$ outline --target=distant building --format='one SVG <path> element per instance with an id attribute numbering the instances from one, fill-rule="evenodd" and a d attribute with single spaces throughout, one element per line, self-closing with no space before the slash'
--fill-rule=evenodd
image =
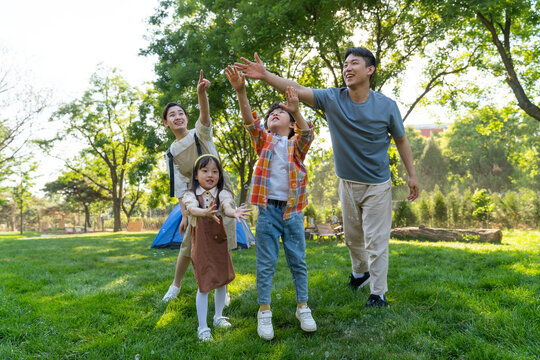
<path id="1" fill-rule="evenodd" d="M 414 128 L 419 131 L 420 131 L 421 136 L 429 138 L 430 137 L 432 133 L 436 133 L 443 132 L 448 128 L 448 124 L 422 124 L 420 125 L 413 125 Z"/>

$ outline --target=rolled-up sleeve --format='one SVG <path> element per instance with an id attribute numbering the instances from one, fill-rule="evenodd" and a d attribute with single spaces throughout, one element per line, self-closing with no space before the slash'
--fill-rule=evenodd
<path id="1" fill-rule="evenodd" d="M 194 193 L 191 191 L 186 191 L 184 195 L 183 196 L 183 202 L 187 210 L 188 209 L 191 207 L 196 207 L 198 206 L 198 202 L 196 198 Z"/>
<path id="2" fill-rule="evenodd" d="M 207 127 L 199 120 L 198 119 L 195 125 L 195 128 L 197 136 L 201 141 L 212 141 L 213 132 L 212 131 L 212 123 L 211 125 Z"/>
<path id="3" fill-rule="evenodd" d="M 224 209 L 224 205 L 228 204 L 231 208 L 235 209 L 236 207 L 233 196 L 230 192 L 226 190 L 222 190 L 219 195 L 220 203 L 220 207 L 222 211 Z"/>

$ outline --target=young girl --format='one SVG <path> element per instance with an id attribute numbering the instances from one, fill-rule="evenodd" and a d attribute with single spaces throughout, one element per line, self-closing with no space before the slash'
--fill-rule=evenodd
<path id="1" fill-rule="evenodd" d="M 299 110 L 298 94 L 294 88 L 288 88 L 286 92 L 287 104 L 274 104 L 268 111 L 265 117 L 264 126 L 259 119 L 252 115 L 246 92 L 244 77 L 233 67 L 229 66 L 226 70 L 226 76 L 237 93 L 240 108 L 245 127 L 250 135 L 252 143 L 259 157 L 254 174 L 250 202 L 260 208 L 256 228 L 256 256 L 258 301 L 260 306 L 257 316 L 258 322 L 257 330 L 260 337 L 269 341 L 275 336 L 272 324 L 271 298 L 272 284 L 279 252 L 280 237 L 293 279 L 297 300 L 296 316 L 300 323 L 301 329 L 307 332 L 316 331 L 317 327 L 308 304 L 308 288 L 307 267 L 305 259 L 305 240 L 302 210 L 307 204 L 306 188 L 307 172 L 303 162 L 314 136 L 313 126 L 306 121 Z"/>
<path id="2" fill-rule="evenodd" d="M 196 305 L 199 324 L 198 331 L 198 336 L 201 341 L 211 341 L 211 332 L 207 325 L 208 299 L 208 292 L 215 289 L 215 313 L 213 323 L 214 327 L 228 328 L 232 325 L 222 316 L 226 295 L 226 285 L 234 279 L 235 275 L 229 251 L 227 245 L 227 237 L 220 214 L 239 220 L 248 216 L 251 211 L 246 205 L 234 209 L 234 202 L 232 193 L 224 189 L 224 181 L 223 170 L 217 157 L 210 154 L 204 154 L 197 159 L 193 168 L 192 189 L 184 194 L 183 200 L 187 213 L 191 217 L 189 222 L 192 236 L 191 257 L 196 281 L 199 287 L 196 299 Z"/>
<path id="3" fill-rule="evenodd" d="M 203 73 L 201 69 L 197 89 L 198 100 L 200 113 L 194 128 L 188 129 L 188 117 L 186 111 L 181 105 L 174 103 L 168 103 L 163 111 L 163 123 L 175 136 L 176 140 L 170 146 L 166 156 L 167 166 L 171 180 L 171 196 L 177 197 L 184 215 L 185 207 L 182 201 L 183 196 L 188 190 L 192 176 L 193 165 L 198 156 L 205 154 L 219 155 L 213 141 L 213 133 L 208 100 L 206 91 L 211 85 L 209 81 L 203 77 Z M 184 234 L 176 265 L 174 280 L 163 298 L 167 302 L 176 297 L 180 291 L 181 282 L 191 262 L 190 256 L 191 252 L 191 239 L 190 226 L 188 226 L 188 216 L 183 216 L 180 225 L 180 232 Z M 236 239 L 236 219 L 225 218 L 223 223 L 227 233 L 229 251 L 237 247 Z M 232 193 L 232 187 L 228 176 L 224 172 L 224 187 Z"/>

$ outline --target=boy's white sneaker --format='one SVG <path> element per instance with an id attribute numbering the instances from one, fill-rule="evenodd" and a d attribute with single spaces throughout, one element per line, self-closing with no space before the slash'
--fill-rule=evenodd
<path id="1" fill-rule="evenodd" d="M 213 326 L 217 328 L 229 328 L 232 326 L 230 322 L 227 320 L 228 318 L 222 316 L 218 318 L 214 318 L 213 322 Z"/>
<path id="2" fill-rule="evenodd" d="M 266 310 L 264 311 L 258 311 L 257 317 L 258 323 L 257 330 L 258 334 L 262 339 L 267 340 L 272 340 L 274 336 L 274 332 L 272 324 L 272 310 Z"/>
<path id="3" fill-rule="evenodd" d="M 202 342 L 207 342 L 212 340 L 211 330 L 208 328 L 198 329 L 198 336 L 199 340 L 204 341 Z"/>
<path id="4" fill-rule="evenodd" d="M 299 321 L 300 321 L 301 329 L 306 332 L 313 332 L 317 330 L 317 326 L 315 321 L 312 316 L 311 311 L 311 310 L 308 306 L 304 305 L 296 310 L 296 316 Z"/>
<path id="5" fill-rule="evenodd" d="M 167 302 L 173 299 L 178 295 L 180 291 L 180 287 L 176 287 L 173 283 L 169 288 L 167 292 L 163 298 L 162 301 Z"/>

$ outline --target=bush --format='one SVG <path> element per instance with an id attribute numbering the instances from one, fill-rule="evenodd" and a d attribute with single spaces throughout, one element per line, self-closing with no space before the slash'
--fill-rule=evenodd
<path id="1" fill-rule="evenodd" d="M 404 200 L 399 203 L 397 208 L 395 211 L 393 220 L 394 224 L 394 227 L 404 227 L 417 225 L 418 220 L 416 215 L 413 210 L 410 202 Z"/>
<path id="2" fill-rule="evenodd" d="M 447 206 L 443 195 L 441 191 L 437 191 L 433 196 L 433 217 L 435 225 L 439 227 L 447 227 Z"/>
<path id="3" fill-rule="evenodd" d="M 457 227 L 459 223 L 459 200 L 454 193 L 450 193 L 447 197 L 447 208 L 449 225 L 453 227 Z"/>
<path id="4" fill-rule="evenodd" d="M 472 215 L 478 220 L 482 222 L 484 226 L 489 219 L 494 206 L 491 197 L 487 193 L 487 189 L 480 189 L 476 190 L 472 197 L 472 200 L 474 204 L 474 209 Z"/>

